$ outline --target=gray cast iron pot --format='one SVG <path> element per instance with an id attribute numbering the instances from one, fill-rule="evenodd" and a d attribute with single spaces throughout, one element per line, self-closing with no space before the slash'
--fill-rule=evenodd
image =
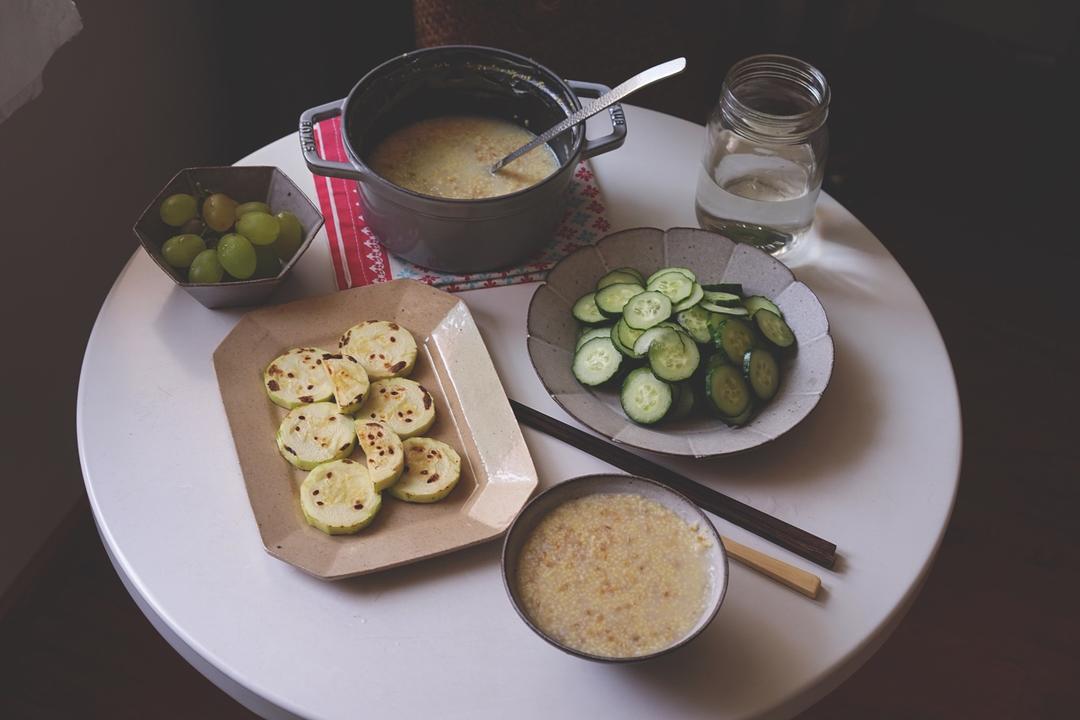
<path id="1" fill-rule="evenodd" d="M 529 258 L 550 240 L 565 209 L 569 185 L 578 161 L 618 148 L 625 141 L 626 125 L 620 104 L 608 109 L 613 132 L 599 139 L 586 140 L 583 125 L 563 133 L 550 143 L 560 162 L 559 170 L 536 185 L 508 195 L 478 200 L 457 200 L 432 197 L 401 188 L 380 177 L 366 165 L 365 158 L 388 133 L 423 118 L 454 114 L 497 116 L 540 133 L 582 107 L 578 97 L 597 97 L 610 89 L 600 84 L 562 80 L 545 67 L 527 58 L 503 50 L 475 46 L 443 46 L 409 52 L 385 62 L 365 75 L 345 98 L 307 110 L 300 116 L 300 140 L 308 168 L 317 175 L 358 179 L 365 219 L 388 252 L 433 270 L 468 273 L 499 269 Z M 348 163 L 323 160 L 315 151 L 314 124 L 341 114 Z"/>

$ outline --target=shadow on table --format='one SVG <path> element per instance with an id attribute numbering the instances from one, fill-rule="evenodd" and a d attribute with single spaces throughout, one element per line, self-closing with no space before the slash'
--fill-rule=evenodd
<path id="1" fill-rule="evenodd" d="M 851 348 L 856 340 L 834 331 L 835 362 L 831 380 L 818 405 L 805 420 L 781 437 L 756 449 L 737 455 L 697 461 L 679 461 L 679 465 L 699 479 L 722 478 L 724 486 L 760 484 L 767 481 L 771 487 L 791 483 L 806 484 L 820 482 L 835 483 L 846 468 L 857 463 L 862 455 L 876 440 L 885 410 L 877 387 L 880 381 Z"/>
<path id="2" fill-rule="evenodd" d="M 336 581 L 330 587 L 373 602 L 385 595 L 392 595 L 400 590 L 412 589 L 428 584 L 436 586 L 449 578 L 470 574 L 483 568 L 499 567 L 502 543 L 502 536 L 496 539 L 467 548 L 402 566 L 359 577 Z"/>
<path id="3" fill-rule="evenodd" d="M 206 368 L 212 364 L 212 355 L 219 341 L 250 308 L 207 309 L 178 286 L 174 286 L 162 306 L 153 324 L 154 330 L 189 375 L 200 378 L 205 376 Z M 213 329 L 208 332 L 207 325 L 212 325 Z"/>
<path id="4" fill-rule="evenodd" d="M 849 212 L 834 205 L 823 206 L 819 205 L 815 213 L 813 231 L 815 235 L 825 239 L 830 243 L 861 251 L 865 255 L 884 258 L 890 256 L 887 250 L 880 242 L 875 242 L 873 233 Z"/>
<path id="5" fill-rule="evenodd" d="M 696 717 L 741 715 L 754 708 L 755 699 L 772 696 L 767 689 L 773 678 L 788 677 L 784 665 L 798 666 L 806 660 L 797 656 L 794 645 L 781 634 L 777 625 L 760 616 L 745 614 L 724 616 L 724 607 L 711 626 L 691 644 L 674 653 L 645 663 L 620 666 L 627 681 L 637 685 L 647 685 L 655 693 L 664 695 L 672 705 L 674 717 Z"/>

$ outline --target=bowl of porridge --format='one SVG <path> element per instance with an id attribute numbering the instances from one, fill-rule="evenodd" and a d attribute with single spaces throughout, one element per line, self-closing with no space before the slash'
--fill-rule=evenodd
<path id="1" fill-rule="evenodd" d="M 640 661 L 666 654 L 690 642 L 705 629 L 717 613 L 725 595 L 728 576 L 727 558 L 720 537 L 706 515 L 686 497 L 653 481 L 627 475 L 590 475 L 566 481 L 537 496 L 522 510 L 507 532 L 502 557 L 504 583 L 512 604 L 525 623 L 543 639 L 567 653 L 593 661 L 616 662 Z"/>
<path id="2" fill-rule="evenodd" d="M 442 46 L 404 53 L 373 69 L 357 83 L 347 97 L 305 111 L 300 118 L 300 141 L 307 165 L 317 175 L 358 179 L 365 220 L 383 245 L 395 255 L 432 270 L 467 273 L 499 269 L 530 258 L 551 240 L 566 207 L 568 187 L 579 161 L 620 147 L 627 131 L 620 105 L 609 108 L 610 134 L 589 140 L 580 124 L 491 174 L 491 165 L 582 107 L 579 97 L 594 98 L 610 89 L 598 84 L 564 80 L 533 60 L 507 51 L 476 46 Z M 346 162 L 328 161 L 318 156 L 314 136 L 316 123 L 340 115 Z"/>

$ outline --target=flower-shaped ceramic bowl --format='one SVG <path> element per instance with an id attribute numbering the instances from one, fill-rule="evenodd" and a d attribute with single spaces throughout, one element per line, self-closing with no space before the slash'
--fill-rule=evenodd
<path id="1" fill-rule="evenodd" d="M 527 322 L 529 356 L 540 379 L 555 400 L 580 422 L 614 441 L 650 451 L 680 456 L 707 457 L 742 452 L 776 439 L 806 418 L 817 404 L 831 377 L 835 352 L 825 311 L 815 294 L 782 263 L 756 247 L 737 243 L 719 234 L 693 228 L 637 228 L 615 233 L 564 258 L 552 269 L 531 300 Z M 702 283 L 741 283 L 746 295 L 764 295 L 775 302 L 797 338 L 797 352 L 782 365 L 779 392 L 743 427 L 729 427 L 719 420 L 699 413 L 678 421 L 663 421 L 649 427 L 632 423 L 621 409 L 618 383 L 592 388 L 581 385 L 570 371 L 579 326 L 570 309 L 578 298 L 594 289 L 598 279 L 611 270 L 629 265 L 647 275 L 663 267 L 681 266 L 693 269 Z"/>

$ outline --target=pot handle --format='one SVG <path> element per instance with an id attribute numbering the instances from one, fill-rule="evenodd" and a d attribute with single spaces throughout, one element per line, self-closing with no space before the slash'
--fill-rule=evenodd
<path id="1" fill-rule="evenodd" d="M 308 168 L 314 174 L 322 176 L 351 179 L 361 179 L 361 174 L 352 163 L 325 160 L 318 155 L 314 135 L 315 131 L 314 124 L 320 121 L 341 115 L 345 99 L 340 99 L 306 110 L 300 115 L 299 124 L 299 137 L 303 155 Z"/>
<path id="2" fill-rule="evenodd" d="M 615 103 L 608 108 L 609 117 L 612 127 L 612 132 L 605 136 L 591 140 L 586 139 L 582 147 L 582 160 L 619 148 L 625 142 L 627 129 L 624 112 L 620 103 Z M 602 84 L 582 81 L 566 80 L 567 83 L 578 97 L 597 98 L 606 93 L 611 91 L 611 88 Z"/>

